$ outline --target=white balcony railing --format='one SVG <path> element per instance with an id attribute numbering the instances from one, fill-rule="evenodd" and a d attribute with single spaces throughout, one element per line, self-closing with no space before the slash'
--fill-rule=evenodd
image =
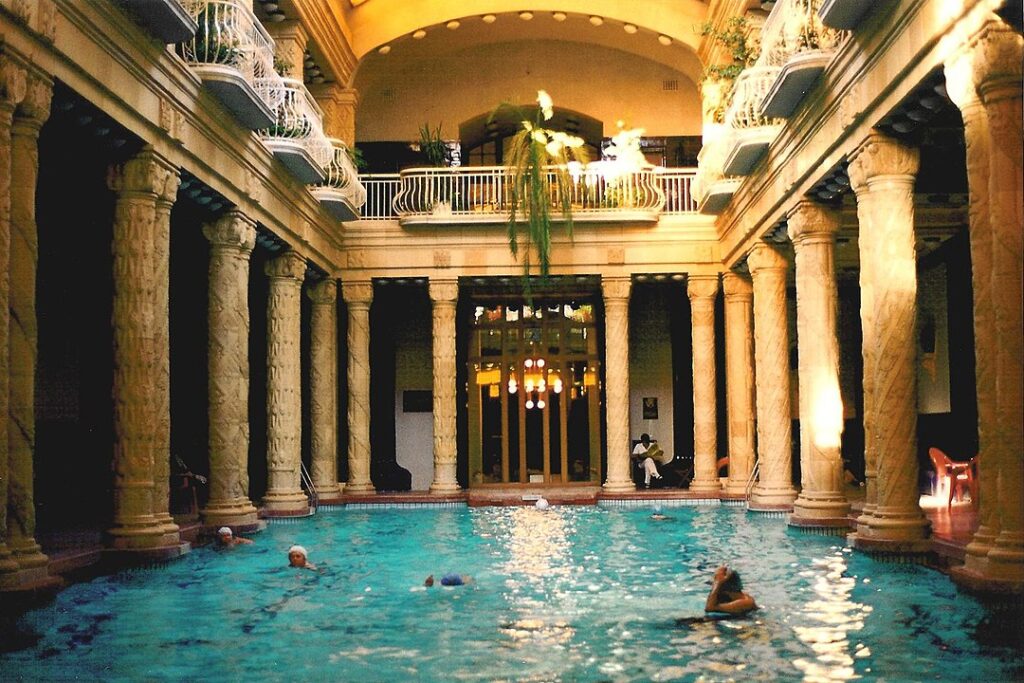
<path id="1" fill-rule="evenodd" d="M 400 189 L 394 200 L 395 210 L 402 224 L 449 222 L 501 222 L 507 219 L 509 204 L 508 188 L 509 176 L 506 167 L 463 167 L 459 168 L 419 168 L 403 170 L 399 175 Z M 653 167 L 610 177 L 608 166 L 596 161 L 573 175 L 570 187 L 559 188 L 553 168 L 549 173 L 552 207 L 558 208 L 558 191 L 568 191 L 574 221 L 656 221 L 665 202 L 665 196 L 656 178 Z"/>
<path id="2" fill-rule="evenodd" d="M 323 182 L 310 188 L 314 196 L 339 220 L 354 220 L 360 217 L 359 209 L 365 205 L 367 198 L 367 193 L 350 158 L 347 147 L 343 141 L 330 138 L 332 157 L 326 168 L 326 176 Z"/>
<path id="3" fill-rule="evenodd" d="M 723 210 L 740 184 L 742 179 L 725 175 L 723 169 L 729 143 L 728 135 L 719 135 L 707 140 L 698 156 L 698 169 L 692 184 L 692 194 L 701 213 L 708 214 L 717 214 Z"/>
<path id="4" fill-rule="evenodd" d="M 745 70 L 737 77 L 730 104 L 725 115 L 726 138 L 729 142 L 723 169 L 726 175 L 744 175 L 748 174 L 780 130 L 782 120 L 765 118 L 760 112 L 761 104 L 778 75 L 778 67 L 756 65 Z"/>
<path id="5" fill-rule="evenodd" d="M 322 183 L 326 175 L 326 168 L 334 158 L 334 147 L 323 131 L 323 113 L 301 80 L 290 78 L 272 78 L 268 86 L 281 88 L 280 100 L 274 109 L 275 121 L 270 127 L 260 131 L 260 136 L 264 143 L 293 173 L 304 184 Z"/>
<path id="6" fill-rule="evenodd" d="M 254 131 L 274 124 L 273 110 L 279 105 L 284 92 L 273 65 L 274 43 L 244 0 L 185 0 L 190 13 L 199 27 L 192 39 L 179 44 L 179 52 L 217 98 L 245 125 Z"/>
<path id="7" fill-rule="evenodd" d="M 659 169 L 655 175 L 665 197 L 665 205 L 662 213 L 672 215 L 696 213 L 697 209 L 696 197 L 693 193 L 692 185 L 696 174 L 696 169 L 688 168 L 671 168 L 667 169 Z"/>
<path id="8" fill-rule="evenodd" d="M 823 0 L 778 0 L 766 21 L 761 34 L 762 51 L 756 65 L 776 69 L 775 81 L 768 90 L 761 104 L 760 113 L 769 117 L 786 117 L 790 115 L 831 60 L 833 55 L 850 33 L 825 26 L 818 13 Z"/>
<path id="9" fill-rule="evenodd" d="M 362 211 L 362 220 L 388 220 L 397 219 L 398 216 L 393 206 L 394 200 L 400 189 L 399 173 L 389 173 L 387 174 L 362 174 L 360 179 L 365 189 L 367 198 Z"/>

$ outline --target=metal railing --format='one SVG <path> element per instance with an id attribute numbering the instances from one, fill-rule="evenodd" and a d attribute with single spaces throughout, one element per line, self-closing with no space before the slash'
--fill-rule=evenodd
<path id="1" fill-rule="evenodd" d="M 185 61 L 194 65 L 215 65 L 234 68 L 270 108 L 276 108 L 283 96 L 280 80 L 274 69 L 274 42 L 243 0 L 185 0 L 185 6 L 198 25 L 198 30 L 193 38 L 178 45 L 179 52 Z"/>
<path id="2" fill-rule="evenodd" d="M 728 139 L 725 135 L 719 134 L 706 141 L 698 156 L 698 168 L 691 186 L 692 195 L 699 204 L 710 191 L 713 184 L 725 178 L 723 170 L 727 152 Z"/>
<path id="3" fill-rule="evenodd" d="M 327 138 L 332 148 L 332 154 L 330 162 L 325 166 L 326 178 L 324 182 L 313 186 L 317 188 L 329 188 L 338 190 L 347 201 L 356 209 L 365 206 L 367 199 L 367 192 L 349 155 L 347 145 L 341 140 L 333 138 Z"/>
<path id="4" fill-rule="evenodd" d="M 791 58 L 799 54 L 816 51 L 830 51 L 838 48 L 850 33 L 825 26 L 818 14 L 822 0 L 779 0 L 773 8 L 761 31 L 762 50 L 757 65 L 781 67 Z"/>
<path id="5" fill-rule="evenodd" d="M 760 460 L 758 458 L 755 462 L 750 474 L 745 485 L 745 491 L 744 495 L 749 505 L 749 501 L 751 496 L 752 490 L 759 478 Z"/>
<path id="6" fill-rule="evenodd" d="M 387 174 L 363 174 L 359 176 L 361 182 L 365 189 L 367 198 L 362 211 L 362 220 L 392 220 L 398 217 L 393 206 L 393 202 L 400 189 L 399 173 L 389 173 Z"/>
<path id="7" fill-rule="evenodd" d="M 302 485 L 305 487 L 310 501 L 310 514 L 316 514 L 319 504 L 319 496 L 316 488 L 304 463 L 300 461 L 300 476 Z"/>
<path id="8" fill-rule="evenodd" d="M 259 132 L 260 137 L 265 141 L 281 140 L 299 143 L 319 166 L 325 169 L 334 159 L 334 149 L 331 142 L 323 132 L 323 113 L 301 80 L 278 77 L 265 85 L 269 88 L 279 88 L 281 93 L 277 106 L 273 108 L 276 120 L 272 127 Z"/>
<path id="9" fill-rule="evenodd" d="M 665 197 L 665 205 L 661 213 L 672 215 L 695 213 L 697 209 L 697 204 L 692 186 L 696 173 L 696 169 L 690 168 L 669 168 L 656 171 L 656 178 Z"/>
<path id="10" fill-rule="evenodd" d="M 732 94 L 732 100 L 726 111 L 724 123 L 727 130 L 739 130 L 781 125 L 783 121 L 776 119 L 768 119 L 760 115 L 761 104 L 773 85 L 778 74 L 778 67 L 756 65 L 745 70 L 737 77 Z"/>

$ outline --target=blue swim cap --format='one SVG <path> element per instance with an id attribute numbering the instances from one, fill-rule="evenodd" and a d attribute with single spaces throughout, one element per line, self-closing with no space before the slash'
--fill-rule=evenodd
<path id="1" fill-rule="evenodd" d="M 446 586 L 456 586 L 463 585 L 463 581 L 462 577 L 458 574 L 453 573 L 449 573 L 444 575 L 440 580 L 441 585 Z"/>

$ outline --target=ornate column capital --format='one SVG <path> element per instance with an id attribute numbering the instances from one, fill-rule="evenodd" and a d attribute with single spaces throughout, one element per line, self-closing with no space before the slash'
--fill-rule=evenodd
<path id="1" fill-rule="evenodd" d="M 630 277 L 603 277 L 601 284 L 603 295 L 605 301 L 624 300 L 628 301 L 630 295 L 632 283 Z"/>
<path id="2" fill-rule="evenodd" d="M 722 279 L 725 296 L 727 300 L 752 300 L 753 294 L 752 283 L 750 279 L 734 272 L 729 271 L 724 273 Z"/>
<path id="3" fill-rule="evenodd" d="M 250 253 L 255 245 L 256 236 L 255 221 L 238 210 L 234 209 L 228 212 L 215 222 L 204 225 L 202 229 L 204 235 L 213 247 L 234 248 L 244 253 Z"/>
<path id="4" fill-rule="evenodd" d="M 265 273 L 268 277 L 275 278 L 285 278 L 303 281 L 306 271 L 306 259 L 294 251 L 288 251 L 268 261 L 265 266 Z"/>
<path id="5" fill-rule="evenodd" d="M 19 103 L 16 110 L 16 118 L 19 125 L 31 128 L 37 134 L 50 115 L 53 90 L 53 79 L 37 74 L 29 74 L 27 78 L 27 82 L 24 96 Z"/>
<path id="6" fill-rule="evenodd" d="M 157 198 L 162 198 L 175 195 L 180 182 L 179 169 L 153 150 L 151 146 L 146 146 L 140 153 L 120 166 L 112 166 L 108 174 L 108 186 L 111 190 L 120 194 L 136 194 L 151 195 Z"/>
<path id="7" fill-rule="evenodd" d="M 431 279 L 429 283 L 429 295 L 432 302 L 437 303 L 445 302 L 454 304 L 458 297 L 458 284 L 456 280 L 437 280 Z"/>
<path id="8" fill-rule="evenodd" d="M 12 109 L 26 97 L 28 83 L 28 75 L 24 66 L 5 54 L 0 54 L 0 104 L 6 105 Z"/>
<path id="9" fill-rule="evenodd" d="M 974 76 L 975 70 L 976 51 L 969 45 L 963 47 L 948 59 L 944 65 L 944 72 L 947 94 L 951 100 L 962 112 L 973 106 L 980 105 L 980 98 L 978 94 Z"/>
<path id="10" fill-rule="evenodd" d="M 903 176 L 912 180 L 919 168 L 919 151 L 881 133 L 871 132 L 851 154 L 848 170 L 852 187 L 857 195 L 866 190 L 872 181 L 880 177 Z"/>
<path id="11" fill-rule="evenodd" d="M 1024 38 L 1004 22 L 993 20 L 985 25 L 971 40 L 970 49 L 975 53 L 972 61 L 973 79 L 983 101 L 987 102 L 1021 92 L 1022 70 L 1022 52 L 1024 52 Z M 1007 89 L 1007 94 L 1000 94 Z"/>
<path id="12" fill-rule="evenodd" d="M 323 305 L 329 305 L 336 304 L 337 300 L 337 282 L 332 279 L 326 279 L 311 286 L 307 289 L 307 295 L 314 304 Z"/>
<path id="13" fill-rule="evenodd" d="M 358 305 L 369 306 L 373 299 L 373 286 L 371 282 L 367 281 L 356 281 L 352 282 L 342 282 L 342 294 L 345 302 L 350 306 Z"/>
<path id="14" fill-rule="evenodd" d="M 751 273 L 752 277 L 756 277 L 760 272 L 773 270 L 786 271 L 789 267 L 789 262 L 781 252 L 764 242 L 759 242 L 753 246 L 747 260 L 748 267 Z"/>
<path id="15" fill-rule="evenodd" d="M 832 240 L 839 229 L 841 220 L 838 211 L 813 201 L 801 200 L 794 207 L 787 216 L 789 236 L 795 245 L 810 238 L 816 237 L 825 238 Z"/>
<path id="16" fill-rule="evenodd" d="M 712 298 L 717 295 L 719 287 L 719 276 L 717 275 L 700 275 L 687 277 L 687 294 L 692 303 L 695 299 Z"/>

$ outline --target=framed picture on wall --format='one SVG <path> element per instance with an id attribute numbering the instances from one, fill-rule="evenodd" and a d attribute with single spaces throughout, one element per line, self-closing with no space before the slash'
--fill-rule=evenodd
<path id="1" fill-rule="evenodd" d="M 642 402 L 643 419 L 658 419 L 658 397 L 643 397 Z"/>

